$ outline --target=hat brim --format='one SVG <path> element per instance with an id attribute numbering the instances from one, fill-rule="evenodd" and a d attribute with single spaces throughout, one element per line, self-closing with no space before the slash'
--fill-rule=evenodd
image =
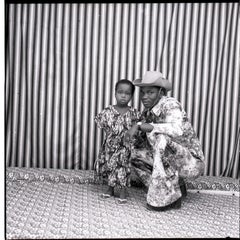
<path id="1" fill-rule="evenodd" d="M 168 81 L 160 79 L 157 80 L 153 82 L 148 83 L 144 83 L 143 84 L 142 79 L 137 79 L 133 81 L 133 83 L 135 86 L 142 87 L 152 87 L 157 86 L 155 87 L 160 87 L 164 88 L 168 91 L 172 90 L 172 84 Z"/>

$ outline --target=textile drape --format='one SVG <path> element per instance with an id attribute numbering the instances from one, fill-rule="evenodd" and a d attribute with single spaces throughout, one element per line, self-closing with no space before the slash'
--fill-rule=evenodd
<path id="1" fill-rule="evenodd" d="M 96 114 L 110 104 L 114 104 L 114 86 L 118 79 L 125 78 L 132 80 L 140 77 L 148 70 L 160 70 L 173 82 L 173 89 L 169 94 L 179 100 L 185 109 L 202 144 L 206 160 L 205 175 L 217 176 L 224 174 L 237 178 L 239 165 L 239 145 L 237 141 L 239 122 L 239 49 L 240 42 L 239 3 L 112 3 L 108 4 L 98 3 L 50 3 L 40 3 L 36 4 L 8 4 L 6 12 L 6 59 L 5 102 L 6 166 L 81 169 L 92 169 L 104 135 L 96 126 L 93 119 Z M 143 108 L 139 100 L 139 91 L 137 90 L 131 105 L 139 109 Z M 231 171 L 223 171 L 231 167 Z"/>

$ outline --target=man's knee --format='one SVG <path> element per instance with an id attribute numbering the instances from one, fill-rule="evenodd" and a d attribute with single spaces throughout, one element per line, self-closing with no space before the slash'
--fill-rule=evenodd
<path id="1" fill-rule="evenodd" d="M 202 175 L 203 175 L 205 166 L 204 162 L 198 159 L 193 158 L 191 162 L 187 165 L 186 165 L 179 169 L 179 175 L 184 178 L 187 178 L 194 179 Z"/>
<path id="2" fill-rule="evenodd" d="M 198 168 L 198 176 L 196 177 L 203 175 L 205 167 L 205 163 L 203 161 L 199 160 L 197 164 Z"/>

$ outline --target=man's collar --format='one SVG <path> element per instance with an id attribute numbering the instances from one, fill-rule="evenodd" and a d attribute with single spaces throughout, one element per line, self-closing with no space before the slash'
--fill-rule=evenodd
<path id="1" fill-rule="evenodd" d="M 157 104 L 153 106 L 152 111 L 154 114 L 158 116 L 160 113 L 160 102 L 163 97 L 160 99 L 159 100 Z"/>

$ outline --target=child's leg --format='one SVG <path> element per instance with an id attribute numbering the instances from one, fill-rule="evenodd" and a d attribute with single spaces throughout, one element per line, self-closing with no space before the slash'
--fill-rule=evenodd
<path id="1" fill-rule="evenodd" d="M 120 191 L 119 201 L 118 201 L 120 204 L 125 203 L 127 202 L 126 195 L 126 187 L 122 187 L 121 186 Z"/>
<path id="2" fill-rule="evenodd" d="M 103 192 L 105 193 L 101 194 L 101 197 L 106 198 L 110 198 L 108 197 L 114 196 L 114 186 L 113 182 L 114 184 L 114 179 L 112 175 L 112 173 L 108 175 L 108 181 L 107 186 L 108 184 L 107 190 Z"/>
<path id="3" fill-rule="evenodd" d="M 120 193 L 119 198 L 122 199 L 126 199 L 126 187 L 121 187 L 120 189 Z"/>
<path id="4" fill-rule="evenodd" d="M 125 203 L 127 200 L 127 187 L 131 186 L 130 185 L 130 168 L 128 167 L 124 167 L 122 166 L 116 170 L 117 182 L 118 187 L 119 185 L 119 197 L 118 202 L 121 203 Z"/>
<path id="5" fill-rule="evenodd" d="M 107 195 L 113 196 L 114 194 L 114 187 L 110 186 L 109 185 L 105 193 L 105 194 L 109 194 Z"/>
<path id="6" fill-rule="evenodd" d="M 114 196 L 114 187 L 110 186 L 108 186 L 107 190 L 103 193 L 101 195 L 102 198 L 111 198 L 109 197 Z"/>
<path id="7" fill-rule="evenodd" d="M 112 180 L 114 179 L 115 186 L 119 186 L 120 187 L 119 192 L 120 195 L 118 201 L 120 203 L 124 203 L 127 201 L 126 198 L 126 188 L 129 187 L 130 187 L 130 175 L 131 171 L 130 156 L 131 153 L 130 148 L 126 147 L 122 147 L 121 149 L 120 147 L 114 156 L 114 157 L 117 162 L 116 164 L 116 168 L 114 170 L 114 178 L 112 178 Z"/>

